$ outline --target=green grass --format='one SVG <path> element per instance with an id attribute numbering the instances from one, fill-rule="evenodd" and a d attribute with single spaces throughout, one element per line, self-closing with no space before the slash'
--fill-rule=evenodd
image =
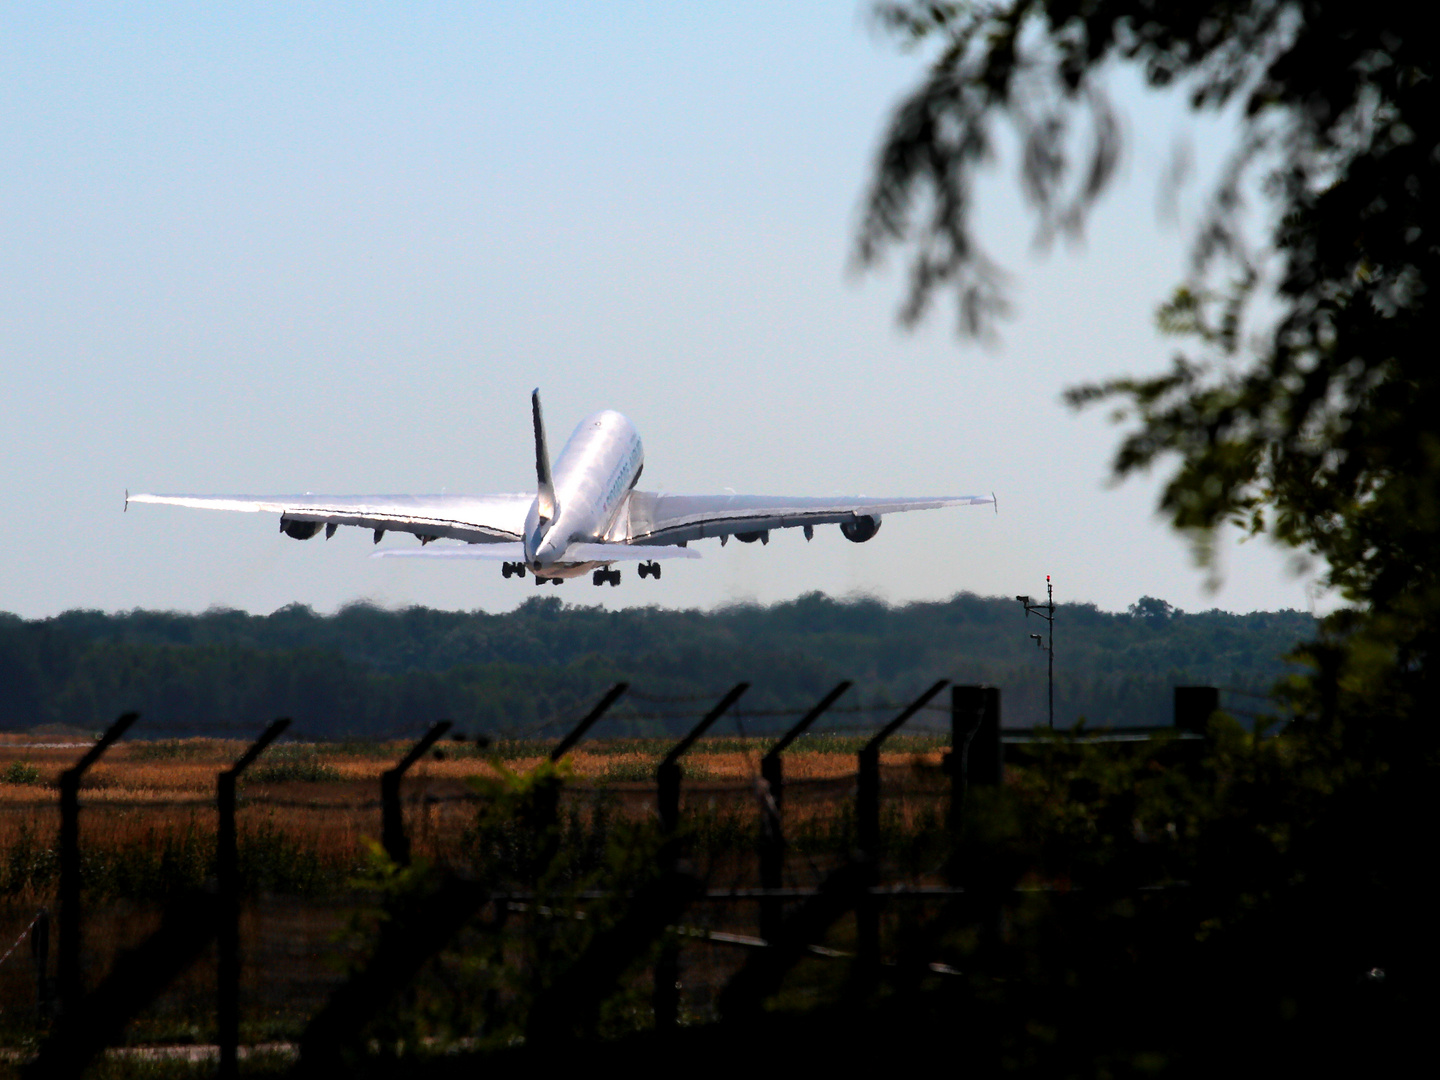
<path id="1" fill-rule="evenodd" d="M 315 747 L 307 745 L 291 745 L 271 749 L 255 764 L 242 774 L 241 781 L 256 784 L 268 784 L 292 782 L 331 782 L 342 780 L 340 772 L 333 766 L 324 761 Z"/>
<path id="2" fill-rule="evenodd" d="M 629 760 L 613 762 L 608 765 L 600 777 L 600 783 L 651 783 L 655 781 L 659 760 L 658 756 L 653 760 L 639 761 Z M 685 781 L 704 781 L 712 778 L 712 772 L 702 764 L 687 760 L 683 763 Z"/>
<path id="3" fill-rule="evenodd" d="M 147 740 L 140 739 L 125 742 L 129 758 L 136 761 L 200 761 L 219 760 L 226 756 L 228 750 L 211 740 L 201 739 L 175 739 Z"/>

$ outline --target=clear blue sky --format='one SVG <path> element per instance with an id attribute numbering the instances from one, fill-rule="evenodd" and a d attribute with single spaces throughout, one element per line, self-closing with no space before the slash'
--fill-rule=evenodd
<path id="1" fill-rule="evenodd" d="M 830 3 L 740 4 L 43 5 L 0 3 L 0 452 L 4 465 L 0 608 L 35 617 L 75 607 L 269 610 L 297 600 L 327 611 L 354 600 L 502 610 L 537 591 L 490 566 L 372 562 L 367 532 L 299 543 L 278 535 L 275 518 L 122 505 L 123 492 L 391 492 L 525 490 L 534 482 L 526 395 L 540 385 L 555 444 L 591 409 L 613 406 L 637 422 L 647 447 L 645 486 L 674 491 L 887 494 L 998 492 L 1001 512 L 965 509 L 893 517 L 870 544 L 850 545 L 832 528 L 759 546 L 701 544 L 705 559 L 603 593 L 580 581 L 547 592 L 586 603 L 705 606 L 822 591 L 906 600 L 1038 591 L 1053 573 L 1060 597 L 1118 609 L 1149 593 L 1188 609 L 1307 607 L 1309 585 L 1263 544 L 1223 545 L 1224 588 L 1208 594 L 1184 544 L 1152 518 L 1155 483 L 1104 484 L 1116 433 L 1102 413 L 1073 416 L 1058 399 L 1069 383 L 1161 367 L 1176 346 L 1153 332 L 1153 309 L 1185 272 L 1185 231 L 1200 198 L 1182 204 L 1180 228 L 1157 218 L 1156 179 L 1177 136 L 1192 131 L 1202 167 L 1216 159 L 1217 128 L 1191 129 L 1179 108 L 1116 80 L 1130 138 L 1123 180 L 1095 213 L 1082 248 L 1038 254 L 1007 161 L 982 199 L 981 232 L 1015 276 L 1016 314 L 997 349 L 959 343 L 945 309 L 914 333 L 898 329 L 899 266 L 856 278 L 847 268 L 859 203 L 884 119 L 921 63 L 871 32 L 862 7 Z"/>

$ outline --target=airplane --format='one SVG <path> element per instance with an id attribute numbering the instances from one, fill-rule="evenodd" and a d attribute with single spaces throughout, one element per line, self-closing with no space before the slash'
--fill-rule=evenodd
<path id="1" fill-rule="evenodd" d="M 701 557 L 687 545 L 701 538 L 768 544 L 771 530 L 800 527 L 809 541 L 817 524 L 838 524 L 846 539 L 860 544 L 876 536 L 884 514 L 960 505 L 998 505 L 994 496 L 951 496 L 912 498 L 681 495 L 635 490 L 645 464 L 642 442 L 634 425 L 618 411 L 602 410 L 581 421 L 551 468 L 538 388 L 532 394 L 537 492 L 478 495 L 275 496 L 126 494 L 126 503 L 145 503 L 248 512 L 279 512 L 281 533 L 305 541 L 323 530 L 328 541 L 342 524 L 372 529 L 376 545 L 389 532 L 411 533 L 421 541 L 420 548 L 377 551 L 379 558 L 480 559 L 500 561 L 503 578 L 533 576 L 537 586 L 591 574 L 594 585 L 619 585 L 621 576 L 615 562 L 637 561 L 640 578 L 660 579 L 662 560 Z M 463 545 L 427 547 L 440 537 L 463 541 Z"/>

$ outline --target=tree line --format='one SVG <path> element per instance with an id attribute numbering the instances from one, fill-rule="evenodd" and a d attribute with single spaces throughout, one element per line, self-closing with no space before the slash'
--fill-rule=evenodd
<path id="1" fill-rule="evenodd" d="M 1046 665 L 1015 602 L 963 594 L 941 602 L 889 606 L 873 599 L 836 600 L 817 593 L 771 606 L 740 605 L 709 611 L 648 608 L 616 611 L 534 596 L 509 613 L 442 611 L 416 607 L 393 611 L 357 604 L 326 616 L 295 604 L 265 616 L 224 609 L 202 613 L 73 611 L 38 621 L 0 614 L 0 726 L 13 731 L 58 724 L 87 731 L 101 728 L 122 710 L 137 709 L 145 719 L 135 735 L 243 734 L 277 714 L 295 718 L 297 732 L 320 738 L 403 736 L 443 716 L 467 732 L 503 735 L 558 733 L 610 685 L 624 679 L 635 688 L 606 724 L 613 734 L 672 734 L 685 729 L 710 701 L 741 679 L 753 684 L 734 723 L 750 731 L 774 730 L 844 677 L 857 684 L 834 723 L 864 727 L 938 678 L 1002 686 L 1008 725 L 1041 723 L 1045 717 Z M 1060 605 L 1057 612 L 1056 725 L 1166 724 L 1174 684 L 1205 683 L 1264 693 L 1288 673 L 1287 651 L 1314 632 L 1313 618 L 1301 612 L 1185 614 L 1148 597 L 1124 613 L 1104 612 L 1089 604 Z"/>

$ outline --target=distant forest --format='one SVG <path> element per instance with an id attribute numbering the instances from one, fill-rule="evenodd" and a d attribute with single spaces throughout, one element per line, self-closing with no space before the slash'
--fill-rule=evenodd
<path id="1" fill-rule="evenodd" d="M 338 738 L 405 737 L 439 717 L 453 720 L 460 731 L 505 736 L 558 734 L 612 683 L 626 679 L 634 688 L 595 734 L 659 734 L 680 731 L 736 681 L 753 683 L 740 710 L 716 732 L 775 730 L 844 677 L 856 683 L 830 726 L 866 727 L 940 678 L 1001 686 L 1007 727 L 1045 722 L 1046 656 L 1027 635 L 1046 629 L 1012 600 L 961 595 L 947 601 L 898 606 L 812 594 L 771 606 L 735 606 L 709 611 L 650 608 L 613 611 L 536 596 L 505 614 L 350 606 L 328 617 L 295 605 L 262 617 L 224 609 L 198 614 L 75 611 L 37 621 L 0 613 L 0 729 L 30 730 L 50 724 L 97 731 L 124 709 L 142 712 L 132 737 L 245 736 L 276 716 L 293 716 L 297 737 Z M 1194 682 L 1231 688 L 1222 701 L 1248 711 L 1263 704 L 1234 692 L 1263 693 L 1289 671 L 1284 654 L 1315 630 L 1312 616 L 1293 611 L 1239 615 L 1216 611 L 1188 615 L 1147 597 L 1125 614 L 1101 612 L 1092 605 L 1061 605 L 1056 614 L 1056 725 L 1118 726 L 1169 723 L 1172 686 Z"/>

